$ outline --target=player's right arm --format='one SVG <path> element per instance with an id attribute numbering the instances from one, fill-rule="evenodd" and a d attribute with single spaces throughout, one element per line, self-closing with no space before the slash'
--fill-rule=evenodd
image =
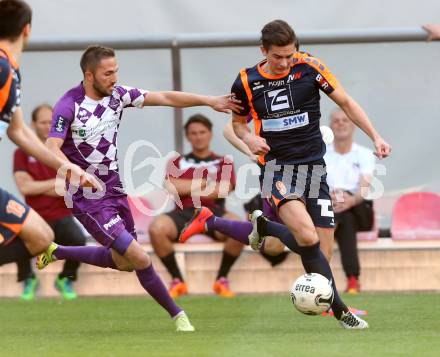
<path id="1" fill-rule="evenodd" d="M 69 171 L 71 172 L 69 178 L 74 177 L 79 178 L 79 185 L 84 186 L 92 186 L 102 192 L 103 188 L 94 176 L 86 172 L 77 165 L 72 163 L 65 155 L 61 150 L 61 148 L 64 142 L 64 138 L 49 137 L 46 142 L 47 148 L 63 161 L 63 167 L 65 174 Z"/>
<path id="2" fill-rule="evenodd" d="M 41 142 L 33 131 L 24 123 L 22 109 L 18 107 L 12 117 L 11 122 L 7 130 L 8 137 L 19 147 L 29 155 L 34 157 L 39 161 L 52 168 L 57 170 L 64 164 L 63 160 L 55 155 Z"/>
<path id="3" fill-rule="evenodd" d="M 252 133 L 249 128 L 247 122 L 247 117 L 250 113 L 252 104 L 250 99 L 251 95 L 247 81 L 247 74 L 245 69 L 242 69 L 233 84 L 231 89 L 231 93 L 234 93 L 236 97 L 241 103 L 243 108 L 238 111 L 233 111 L 232 116 L 232 124 L 233 130 L 236 136 L 245 143 L 251 152 L 256 155 L 263 155 L 269 152 L 270 148 L 267 144 L 265 139 Z"/>

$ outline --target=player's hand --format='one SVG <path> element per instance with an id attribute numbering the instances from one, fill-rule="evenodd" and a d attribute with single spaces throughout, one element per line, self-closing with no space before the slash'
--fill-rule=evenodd
<path id="1" fill-rule="evenodd" d="M 376 150 L 374 153 L 380 160 L 389 156 L 391 152 L 391 146 L 380 137 L 374 141 L 374 145 Z"/>
<path id="2" fill-rule="evenodd" d="M 255 155 L 263 155 L 267 154 L 270 150 L 270 148 L 267 144 L 265 139 L 264 138 L 248 133 L 250 134 L 246 135 L 243 139 L 243 142 L 248 146 L 251 152 Z"/>
<path id="3" fill-rule="evenodd" d="M 103 191 L 103 187 L 102 186 L 96 178 L 92 175 L 86 172 L 78 166 L 73 164 L 72 164 L 68 166 L 67 176 L 66 174 L 67 179 L 75 184 L 79 183 L 80 186 L 85 187 L 92 187 L 98 190 L 99 191 Z"/>
<path id="4" fill-rule="evenodd" d="M 252 153 L 251 152 L 248 156 L 250 160 L 254 163 L 258 163 L 259 156 Z"/>
<path id="5" fill-rule="evenodd" d="M 428 32 L 428 36 L 427 41 L 436 40 L 440 40 L 440 24 L 428 24 L 421 27 Z"/>
<path id="6" fill-rule="evenodd" d="M 215 110 L 219 112 L 230 113 L 231 113 L 231 110 L 235 112 L 239 112 L 244 109 L 241 105 L 241 101 L 235 98 L 235 93 L 225 95 L 221 96 L 212 97 L 209 105 Z"/>

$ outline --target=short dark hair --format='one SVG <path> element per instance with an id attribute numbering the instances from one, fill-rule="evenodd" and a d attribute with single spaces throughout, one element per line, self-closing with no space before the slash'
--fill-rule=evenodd
<path id="1" fill-rule="evenodd" d="M 27 24 L 31 24 L 32 18 L 32 11 L 30 7 L 26 2 L 19 0 L 0 0 L 0 39 L 5 39 L 14 40 L 18 38 Z"/>
<path id="2" fill-rule="evenodd" d="M 199 123 L 203 125 L 210 131 L 212 131 L 213 124 L 212 123 L 207 117 L 202 114 L 194 114 L 196 115 L 192 115 L 187 121 L 184 126 L 185 133 L 187 134 L 188 132 L 189 126 L 194 123 Z"/>
<path id="3" fill-rule="evenodd" d="M 52 111 L 54 111 L 53 110 L 52 106 L 46 103 L 43 103 L 34 108 L 31 114 L 32 122 L 36 122 L 38 118 L 39 111 L 44 108 L 48 109 Z"/>
<path id="4" fill-rule="evenodd" d="M 107 58 L 115 57 L 115 51 L 111 48 L 98 45 L 91 45 L 86 49 L 81 58 L 80 63 L 81 69 L 84 74 L 87 70 L 94 72 L 96 68 L 99 64 L 102 59 Z"/>
<path id="5" fill-rule="evenodd" d="M 278 19 L 270 22 L 265 25 L 261 31 L 261 38 L 260 38 L 262 46 L 268 51 L 272 45 L 280 46 L 284 46 L 288 45 L 293 44 L 298 48 L 299 44 L 294 31 L 288 23 L 282 20 Z"/>

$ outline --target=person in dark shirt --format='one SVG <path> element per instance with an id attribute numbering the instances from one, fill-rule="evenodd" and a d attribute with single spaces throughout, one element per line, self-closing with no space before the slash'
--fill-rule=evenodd
<path id="1" fill-rule="evenodd" d="M 75 245 L 80 246 L 85 245 L 85 235 L 74 219 L 70 211 L 66 208 L 64 198 L 55 193 L 55 185 L 56 171 L 40 162 L 33 157 L 28 155 L 22 150 L 18 148 L 14 154 L 14 176 L 18 189 L 25 198 L 25 202 L 37 212 L 51 227 L 55 234 L 55 242 L 64 245 Z M 55 286 L 60 292 L 63 298 L 69 300 L 74 299 L 78 296 L 73 289 L 72 282 L 77 279 L 77 272 L 80 262 L 66 260 L 63 269 L 55 280 Z M 33 300 L 39 283 L 31 267 L 30 259 L 24 259 L 17 262 L 18 270 L 18 281 L 24 281 L 24 290 L 21 298 L 25 300 Z M 32 126 L 42 143 L 47 139 L 52 119 L 52 108 L 45 103 L 36 107 L 32 113 Z"/>
<path id="2" fill-rule="evenodd" d="M 188 287 L 177 264 L 172 243 L 177 241 L 179 235 L 186 223 L 190 220 L 198 206 L 202 205 L 208 207 L 219 216 L 232 219 L 240 219 L 234 214 L 225 210 L 225 197 L 235 188 L 235 176 L 232 161 L 226 157 L 217 155 L 211 151 L 210 144 L 212 137 L 212 122 L 200 113 L 190 117 L 185 126 L 185 134 L 192 147 L 192 151 L 188 154 L 179 156 L 169 163 L 166 181 L 166 185 L 176 192 L 183 208 L 177 207 L 172 211 L 159 216 L 154 219 L 149 229 L 150 237 L 155 251 L 172 277 L 170 295 L 174 298 L 188 293 Z M 241 243 L 231 239 L 219 232 L 210 231 L 206 233 L 215 240 L 226 241 L 220 266 L 213 289 L 216 294 L 223 297 L 231 297 L 235 295 L 229 287 L 228 274 L 232 266 L 238 258 L 243 247 Z"/>

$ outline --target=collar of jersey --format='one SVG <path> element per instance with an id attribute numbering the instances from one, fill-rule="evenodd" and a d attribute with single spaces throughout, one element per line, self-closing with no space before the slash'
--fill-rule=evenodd
<path id="1" fill-rule="evenodd" d="M 14 69 L 18 69 L 18 67 L 19 67 L 17 63 L 14 59 L 11 53 L 8 49 L 1 47 L 0 48 L 0 49 L 6 56 L 8 60 L 14 68 Z"/>
<path id="2" fill-rule="evenodd" d="M 290 69 L 286 71 L 286 72 L 279 75 L 272 75 L 264 71 L 262 67 L 262 66 L 268 61 L 264 60 L 257 64 L 257 69 L 260 75 L 268 79 L 278 79 L 286 77 L 290 72 Z"/>

